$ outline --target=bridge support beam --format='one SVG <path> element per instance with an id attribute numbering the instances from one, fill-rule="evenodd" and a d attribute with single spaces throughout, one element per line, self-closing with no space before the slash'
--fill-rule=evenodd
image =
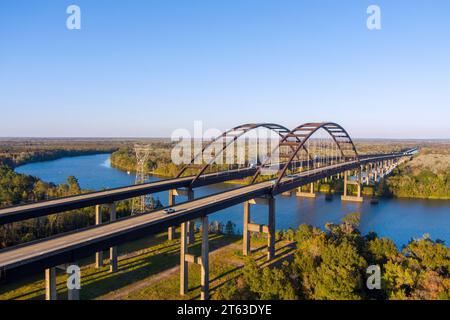
<path id="1" fill-rule="evenodd" d="M 101 250 L 97 252 L 96 251 L 95 262 L 95 268 L 98 268 L 96 269 L 103 267 L 103 251 Z M 102 214 L 101 207 L 100 205 L 96 205 L 95 210 L 95 224 L 98 225 L 102 224 Z"/>
<path id="2" fill-rule="evenodd" d="M 267 233 L 268 244 L 267 259 L 270 260 L 274 257 L 275 253 L 275 198 L 271 196 L 267 197 L 254 199 L 244 202 L 244 209 L 243 242 L 243 255 L 246 256 L 251 253 L 251 241 L 250 232 Z M 268 225 L 262 225 L 251 223 L 251 204 L 264 204 L 268 206 Z"/>
<path id="3" fill-rule="evenodd" d="M 190 189 L 175 189 L 169 190 L 169 206 L 172 206 L 176 204 L 176 196 L 187 196 L 188 200 L 188 201 L 192 201 L 194 198 L 194 193 L 193 189 L 189 188 Z M 195 241 L 195 220 L 191 221 L 187 221 L 187 238 L 188 244 L 194 243 Z M 175 227 L 169 227 L 168 230 L 168 240 L 173 240 L 175 237 Z"/>
<path id="4" fill-rule="evenodd" d="M 56 270 L 54 267 L 52 268 L 45 269 L 45 299 L 48 300 L 57 300 L 56 279 Z"/>
<path id="5" fill-rule="evenodd" d="M 355 181 L 350 181 L 348 178 L 349 171 L 345 171 L 344 174 L 344 193 L 341 197 L 341 201 L 362 202 L 363 202 L 363 198 L 361 196 L 361 170 L 360 168 L 357 174 L 357 180 Z M 351 184 L 356 185 L 357 187 L 357 196 L 352 196 L 347 194 L 348 185 L 350 185 Z"/>
<path id="6" fill-rule="evenodd" d="M 313 181 L 310 185 L 310 192 L 303 192 L 301 187 L 299 187 L 297 193 L 296 191 L 296 196 L 299 197 L 312 198 L 316 198 L 316 194 L 314 192 L 314 184 Z"/>
<path id="7" fill-rule="evenodd" d="M 117 252 L 117 248 L 115 245 L 114 247 L 110 247 L 110 272 L 113 273 L 117 271 L 118 269 Z M 112 222 L 116 220 L 117 219 L 116 210 L 116 205 L 114 202 L 109 205 L 110 209 L 110 221 Z"/>

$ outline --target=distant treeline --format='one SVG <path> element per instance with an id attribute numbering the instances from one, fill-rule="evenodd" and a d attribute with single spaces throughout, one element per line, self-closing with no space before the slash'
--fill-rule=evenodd
<path id="1" fill-rule="evenodd" d="M 103 153 L 109 153 L 114 151 L 116 149 L 104 150 L 99 150 L 94 149 L 90 150 L 42 150 L 38 151 L 24 152 L 8 154 L 0 154 L 0 164 L 4 164 L 14 168 L 21 165 L 29 163 L 44 161 L 54 160 L 59 159 L 65 157 L 71 157 L 85 155 L 89 155 Z"/>

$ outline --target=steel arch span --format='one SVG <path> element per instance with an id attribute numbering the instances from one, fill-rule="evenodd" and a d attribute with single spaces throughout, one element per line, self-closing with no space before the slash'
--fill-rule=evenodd
<path id="1" fill-rule="evenodd" d="M 257 171 L 254 175 L 251 184 L 255 183 L 263 168 L 268 166 L 266 165 L 271 162 L 273 154 L 278 151 L 282 146 L 289 146 L 294 151 L 287 156 L 289 160 L 277 171 L 277 179 L 273 187 L 273 191 L 278 187 L 283 177 L 285 177 L 289 167 L 297 156 L 301 150 L 307 150 L 308 154 L 310 154 L 307 143 L 310 141 L 312 136 L 321 129 L 325 130 L 333 140 L 339 151 L 341 156 L 345 160 L 355 160 L 359 162 L 359 156 L 353 141 L 346 130 L 343 127 L 336 123 L 330 122 L 324 122 L 320 123 L 306 123 L 301 125 L 284 135 L 281 141 L 262 165 L 258 167 Z"/>
<path id="2" fill-rule="evenodd" d="M 266 128 L 278 134 L 282 140 L 283 140 L 290 131 L 289 129 L 281 125 L 273 123 L 252 123 L 248 124 L 244 124 L 233 128 L 226 131 L 219 136 L 213 139 L 204 146 L 203 146 L 201 151 L 192 157 L 190 163 L 184 166 L 179 172 L 176 177 L 179 178 L 189 169 L 199 169 L 190 186 L 194 186 L 196 182 L 200 177 L 214 162 L 219 156 L 222 156 L 224 151 L 241 137 L 251 131 L 260 128 Z M 196 165 L 195 162 L 203 157 L 204 154 L 209 148 L 218 143 L 222 143 L 222 148 L 212 156 L 206 164 Z M 299 144 L 301 139 L 296 139 Z"/>

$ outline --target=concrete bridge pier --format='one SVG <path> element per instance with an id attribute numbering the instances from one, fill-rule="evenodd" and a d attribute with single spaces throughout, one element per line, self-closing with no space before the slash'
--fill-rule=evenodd
<path id="1" fill-rule="evenodd" d="M 251 253 L 251 241 L 250 232 L 267 233 L 268 244 L 267 259 L 270 260 L 274 257 L 275 253 L 275 198 L 271 196 L 267 197 L 257 198 L 244 202 L 244 209 L 243 242 L 243 255 L 246 256 Z M 262 204 L 268 206 L 268 225 L 262 225 L 251 222 L 251 206 L 256 204 Z"/>
<path id="2" fill-rule="evenodd" d="M 110 247 L 110 272 L 113 273 L 117 271 L 118 269 L 117 250 L 117 246 L 112 246 L 114 247 Z M 110 222 L 116 221 L 117 217 L 116 210 L 116 206 L 115 202 L 109 204 L 110 214 Z"/>
<path id="3" fill-rule="evenodd" d="M 372 173 L 372 166 L 373 165 L 369 164 L 364 167 L 366 175 L 365 173 L 365 184 L 368 185 L 370 184 L 370 180 Z"/>
<path id="4" fill-rule="evenodd" d="M 299 187 L 297 193 L 296 191 L 296 196 L 299 197 L 312 198 L 316 198 L 316 194 L 314 192 L 314 185 L 313 181 L 310 185 L 310 191 L 308 192 L 303 192 L 301 187 Z"/>
<path id="5" fill-rule="evenodd" d="M 71 263 L 55 267 L 45 269 L 45 300 L 57 300 L 56 277 L 56 270 L 58 269 L 66 271 L 68 265 L 77 264 L 75 261 Z M 67 300 L 79 300 L 79 289 L 69 289 L 68 287 L 68 291 Z"/>
<path id="6" fill-rule="evenodd" d="M 180 241 L 180 295 L 184 295 L 187 293 L 188 289 L 188 264 L 186 260 L 187 250 L 187 229 L 186 231 L 187 223 L 185 222 L 181 224 Z"/>
<path id="7" fill-rule="evenodd" d="M 202 233 L 201 256 L 201 300 L 205 300 L 209 299 L 209 242 L 208 233 L 209 229 L 208 216 L 204 216 L 201 220 L 202 226 Z"/>
<path id="8" fill-rule="evenodd" d="M 56 271 L 55 266 L 51 268 L 45 269 L 45 299 L 48 300 L 57 300 L 56 279 Z"/>
<path id="9" fill-rule="evenodd" d="M 188 201 L 192 201 L 194 198 L 194 193 L 193 189 L 189 188 L 187 189 L 175 189 L 169 190 L 169 206 L 172 206 L 176 204 L 176 196 L 187 196 L 188 200 Z M 187 230 L 188 243 L 194 243 L 195 239 L 195 220 L 187 222 L 188 223 Z M 168 230 L 168 240 L 173 240 L 175 237 L 175 227 L 169 227 Z"/>
<path id="10" fill-rule="evenodd" d="M 95 268 L 102 268 L 103 266 L 103 251 L 101 250 L 97 252 L 96 251 L 95 260 Z M 95 210 L 95 224 L 98 225 L 102 224 L 102 218 L 101 205 L 96 205 Z"/>
<path id="11" fill-rule="evenodd" d="M 117 272 L 117 247 L 112 247 L 109 249 L 110 255 L 110 272 Z M 96 205 L 95 210 L 95 224 L 98 225 L 102 224 L 102 205 Z M 95 268 L 103 268 L 103 251 L 101 250 L 96 252 L 95 259 Z M 116 205 L 114 201 L 113 203 L 107 204 L 110 212 L 110 221 L 112 222 L 117 219 L 116 209 Z"/>
<path id="12" fill-rule="evenodd" d="M 169 189 L 168 202 L 168 206 L 172 206 L 175 205 L 175 196 L 174 191 L 176 192 L 176 190 L 170 190 Z M 173 226 L 168 228 L 168 240 L 172 240 L 175 239 L 175 226 L 174 228 Z"/>
<path id="13" fill-rule="evenodd" d="M 77 288 L 69 289 L 68 287 L 68 294 L 67 299 L 70 300 L 79 300 L 80 294 L 80 289 L 75 289 Z M 67 266 L 63 269 L 66 270 L 69 265 L 79 265 L 74 261 L 70 263 L 66 265 Z"/>
<path id="14" fill-rule="evenodd" d="M 180 295 L 184 295 L 189 291 L 188 282 L 188 263 L 192 263 L 199 264 L 201 268 L 201 299 L 205 300 L 209 299 L 209 240 L 208 236 L 209 232 L 208 216 L 201 217 L 201 232 L 202 234 L 201 253 L 200 257 L 188 253 L 187 232 L 188 231 L 187 222 L 181 223 L 180 259 Z"/>
<path id="15" fill-rule="evenodd" d="M 344 174 L 344 193 L 341 197 L 341 201 L 342 201 L 363 202 L 363 198 L 361 196 L 361 169 L 359 169 L 359 174 L 357 174 L 357 179 L 354 181 L 348 179 L 349 171 L 345 171 Z M 348 185 L 351 185 L 349 184 L 357 185 L 357 196 L 352 196 L 347 194 Z"/>

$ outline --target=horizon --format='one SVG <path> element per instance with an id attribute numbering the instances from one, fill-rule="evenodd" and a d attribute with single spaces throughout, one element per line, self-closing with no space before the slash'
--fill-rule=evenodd
<path id="1" fill-rule="evenodd" d="M 163 139 L 171 140 L 171 137 L 162 137 L 164 136 L 156 137 L 103 137 L 99 136 L 97 137 L 93 136 L 67 137 L 54 137 L 48 136 L 22 137 L 18 136 L 14 137 L 0 137 L 0 141 L 9 139 L 14 140 L 125 140 L 131 140 L 129 141 L 138 140 L 144 140 L 148 139 L 152 140 Z M 352 137 L 352 141 L 378 141 L 380 142 L 384 141 L 388 142 L 391 141 L 412 142 L 416 141 L 421 142 L 450 142 L 450 138 L 388 138 L 390 137 L 384 138 L 368 137 L 366 138 Z M 194 138 L 192 140 L 200 140 Z"/>

